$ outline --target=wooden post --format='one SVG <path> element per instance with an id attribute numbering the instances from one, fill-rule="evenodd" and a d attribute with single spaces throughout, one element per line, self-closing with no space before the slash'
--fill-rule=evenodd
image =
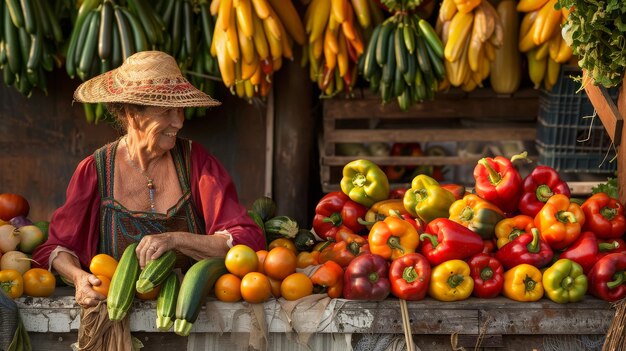
<path id="1" fill-rule="evenodd" d="M 626 203 L 626 134 L 623 130 L 624 126 L 623 116 L 626 116 L 626 77 L 625 77 L 618 94 L 618 98 L 617 105 L 612 101 L 605 89 L 589 83 L 585 88 L 588 96 L 604 126 L 616 147 L 617 153 L 617 174 L 619 190 L 619 198 L 622 203 Z"/>

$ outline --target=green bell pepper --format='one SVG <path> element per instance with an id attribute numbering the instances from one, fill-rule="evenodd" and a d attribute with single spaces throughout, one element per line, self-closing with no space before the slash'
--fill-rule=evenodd
<path id="1" fill-rule="evenodd" d="M 454 202 L 450 207 L 449 211 L 450 215 L 450 219 L 462 225 L 479 234 L 483 239 L 488 240 L 493 239 L 495 232 L 495 227 L 498 222 L 504 218 L 504 214 L 499 208 L 485 200 L 474 194 L 467 194 L 461 199 Z"/>
<path id="2" fill-rule="evenodd" d="M 418 217 L 427 223 L 437 218 L 449 218 L 449 208 L 456 200 L 453 194 L 440 186 L 436 180 L 426 175 L 420 174 L 415 177 L 412 181 L 410 189 L 406 191 L 403 199 L 404 207 L 412 215 Z"/>
<path id="3" fill-rule="evenodd" d="M 340 183 L 341 190 L 350 197 L 350 199 L 367 207 L 371 207 L 376 202 L 387 199 L 389 195 L 389 183 L 386 174 L 382 171 L 378 165 L 368 160 L 358 159 L 345 165 L 343 169 L 343 177 Z"/>
<path id="4" fill-rule="evenodd" d="M 584 273 L 581 265 L 569 259 L 560 259 L 544 272 L 542 280 L 544 288 L 545 294 L 549 299 L 555 302 L 560 303 L 577 302 L 582 300 L 587 291 L 588 285 L 588 280 Z"/>

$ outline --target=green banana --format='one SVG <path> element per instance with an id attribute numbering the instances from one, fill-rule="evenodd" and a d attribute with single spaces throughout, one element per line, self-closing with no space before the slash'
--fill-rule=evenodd
<path id="1" fill-rule="evenodd" d="M 429 74 L 432 70 L 424 38 L 421 35 L 416 37 L 416 53 L 418 65 L 421 70 L 424 74 Z"/>
<path id="2" fill-rule="evenodd" d="M 122 59 L 125 60 L 135 52 L 133 39 L 132 38 L 131 30 L 127 21 L 119 6 L 114 6 L 114 12 L 116 21 L 119 33 L 121 46 Z"/>
<path id="3" fill-rule="evenodd" d="M 408 54 L 407 53 L 407 49 L 404 42 L 403 25 L 404 24 L 400 23 L 395 30 L 394 37 L 394 52 L 396 61 L 396 65 L 397 69 L 401 73 L 407 72 L 408 67 L 407 58 Z"/>
<path id="4" fill-rule="evenodd" d="M 112 42 L 113 12 L 113 4 L 109 1 L 105 1 L 102 6 L 100 13 L 100 24 L 98 40 L 98 55 L 101 60 L 105 60 L 110 59 L 112 51 Z"/>
<path id="5" fill-rule="evenodd" d="M 388 43 L 395 27 L 394 23 L 388 20 L 383 23 L 376 44 L 376 61 L 381 67 L 387 62 Z"/>
<path id="6" fill-rule="evenodd" d="M 25 21 L 21 6 L 18 0 L 6 0 L 6 4 L 9 16 L 14 26 L 19 28 L 24 26 Z"/>
<path id="7" fill-rule="evenodd" d="M 443 62 L 443 58 L 439 57 L 435 52 L 430 45 L 426 45 L 428 56 L 430 60 L 431 66 L 438 81 L 440 81 L 444 80 L 445 76 L 445 67 Z"/>
<path id="8" fill-rule="evenodd" d="M 85 42 L 89 32 L 90 25 L 94 18 L 95 17 L 99 17 L 99 11 L 95 9 L 90 11 L 88 15 L 82 23 L 81 27 L 76 27 L 75 30 L 78 30 L 80 34 L 78 36 L 76 45 L 73 57 L 74 63 L 77 67 L 81 57 L 84 51 Z"/>
<path id="9" fill-rule="evenodd" d="M 186 50 L 187 54 L 192 57 L 195 55 L 196 49 L 196 42 L 194 33 L 195 29 L 193 11 L 191 2 L 184 0 L 183 3 L 183 18 L 184 34 Z"/>
<path id="10" fill-rule="evenodd" d="M 203 34 L 205 46 L 210 47 L 213 39 L 213 33 L 214 27 L 213 18 L 210 13 L 209 3 L 202 3 L 200 6 L 202 34 Z M 307 56 L 306 54 L 302 56 Z"/>
<path id="11" fill-rule="evenodd" d="M 415 81 L 415 76 L 418 69 L 417 66 L 417 60 L 415 54 L 409 54 L 407 58 L 408 67 L 406 72 L 404 72 L 403 76 L 406 84 L 410 86 L 412 86 Z"/>
<path id="12" fill-rule="evenodd" d="M 24 28 L 28 34 L 36 34 L 37 28 L 37 24 L 38 22 L 36 16 L 37 11 L 34 7 L 33 0 L 21 0 L 20 2 L 24 20 Z"/>
<path id="13" fill-rule="evenodd" d="M 183 18 L 183 0 L 170 0 L 176 2 L 172 20 L 171 24 L 172 46 L 172 56 L 177 57 L 181 48 L 182 36 L 181 29 Z"/>
<path id="14" fill-rule="evenodd" d="M 144 30 L 147 40 L 151 47 L 157 44 L 158 38 L 156 31 L 158 30 L 155 28 L 154 24 L 150 18 L 150 14 L 147 10 L 143 8 L 143 3 L 138 0 L 129 0 L 128 3 L 130 5 L 130 9 L 138 18 Z"/>
<path id="15" fill-rule="evenodd" d="M 413 53 L 415 49 L 415 35 L 413 27 L 411 25 L 411 20 L 407 21 L 403 27 L 403 38 L 405 46 L 409 53 L 409 54 L 413 54 Z"/>
<path id="16" fill-rule="evenodd" d="M 15 27 L 11 19 L 9 11 L 5 11 L 4 16 L 4 28 L 5 48 L 8 64 L 4 67 L 9 67 L 11 72 L 14 74 L 21 71 L 21 65 L 22 61 L 21 56 L 18 29 L 19 28 Z"/>
<path id="17" fill-rule="evenodd" d="M 139 20 L 135 15 L 126 8 L 120 7 L 121 11 L 126 18 L 127 22 L 129 26 L 132 31 L 135 47 L 136 52 L 144 51 L 149 49 L 149 44 L 144 29 Z"/>
<path id="18" fill-rule="evenodd" d="M 393 80 L 396 63 L 395 60 L 395 54 L 394 31 L 391 31 L 388 39 L 386 42 L 387 48 L 385 56 L 386 60 L 383 65 L 382 76 L 382 82 L 391 85 Z"/>
<path id="19" fill-rule="evenodd" d="M 27 63 L 26 67 L 28 72 L 35 72 L 40 64 L 43 54 L 43 44 L 44 36 L 40 28 L 35 35 L 31 35 L 31 43 Z"/>
<path id="20" fill-rule="evenodd" d="M 376 61 L 376 51 L 377 43 L 381 29 L 380 25 L 374 28 L 363 59 L 364 61 L 363 72 L 362 70 L 363 75 L 366 80 L 370 80 L 376 70 L 380 70 L 378 64 Z"/>
<path id="21" fill-rule="evenodd" d="M 114 24 L 112 30 L 112 53 L 111 64 L 113 69 L 120 66 L 122 62 L 122 54 L 121 41 L 118 28 L 116 24 Z"/>
<path id="22" fill-rule="evenodd" d="M 57 17 L 50 7 L 49 2 L 47 1 L 39 1 L 40 7 L 43 11 L 41 12 L 42 16 L 47 19 L 44 21 L 50 25 L 52 34 L 54 39 L 57 43 L 61 43 L 64 39 L 61 27 Z M 47 30 L 44 32 L 49 33 Z"/>
<path id="23" fill-rule="evenodd" d="M 393 96 L 398 96 L 402 94 L 404 92 L 406 84 L 404 80 L 403 73 L 400 69 L 398 69 L 394 70 L 393 92 Z"/>
<path id="24" fill-rule="evenodd" d="M 443 44 L 441 40 L 432 27 L 427 21 L 423 19 L 418 19 L 418 27 L 420 32 L 437 55 L 438 57 L 443 58 L 444 54 L 444 48 Z"/>
<path id="25" fill-rule="evenodd" d="M 91 70 L 96 53 L 98 49 L 98 40 L 100 29 L 100 21 L 101 19 L 100 12 L 96 10 L 95 15 L 91 16 L 89 23 L 87 36 L 84 44 L 79 62 L 77 71 L 79 78 L 83 81 L 91 77 Z"/>

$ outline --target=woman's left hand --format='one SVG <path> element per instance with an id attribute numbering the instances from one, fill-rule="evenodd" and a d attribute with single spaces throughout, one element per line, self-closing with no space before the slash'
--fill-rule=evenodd
<path id="1" fill-rule="evenodd" d="M 136 249 L 136 254 L 139 260 L 140 267 L 143 268 L 151 260 L 157 259 L 164 253 L 172 249 L 176 249 L 172 233 L 164 233 L 162 234 L 156 234 L 144 236 L 139 243 Z"/>

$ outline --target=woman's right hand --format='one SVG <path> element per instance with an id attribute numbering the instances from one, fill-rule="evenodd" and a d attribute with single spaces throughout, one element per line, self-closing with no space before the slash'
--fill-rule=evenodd
<path id="1" fill-rule="evenodd" d="M 94 290 L 93 287 L 101 284 L 102 282 L 94 275 L 84 271 L 75 279 L 74 283 L 76 292 L 75 299 L 78 304 L 83 307 L 92 307 L 97 305 L 101 301 L 106 299 L 106 296 Z"/>

